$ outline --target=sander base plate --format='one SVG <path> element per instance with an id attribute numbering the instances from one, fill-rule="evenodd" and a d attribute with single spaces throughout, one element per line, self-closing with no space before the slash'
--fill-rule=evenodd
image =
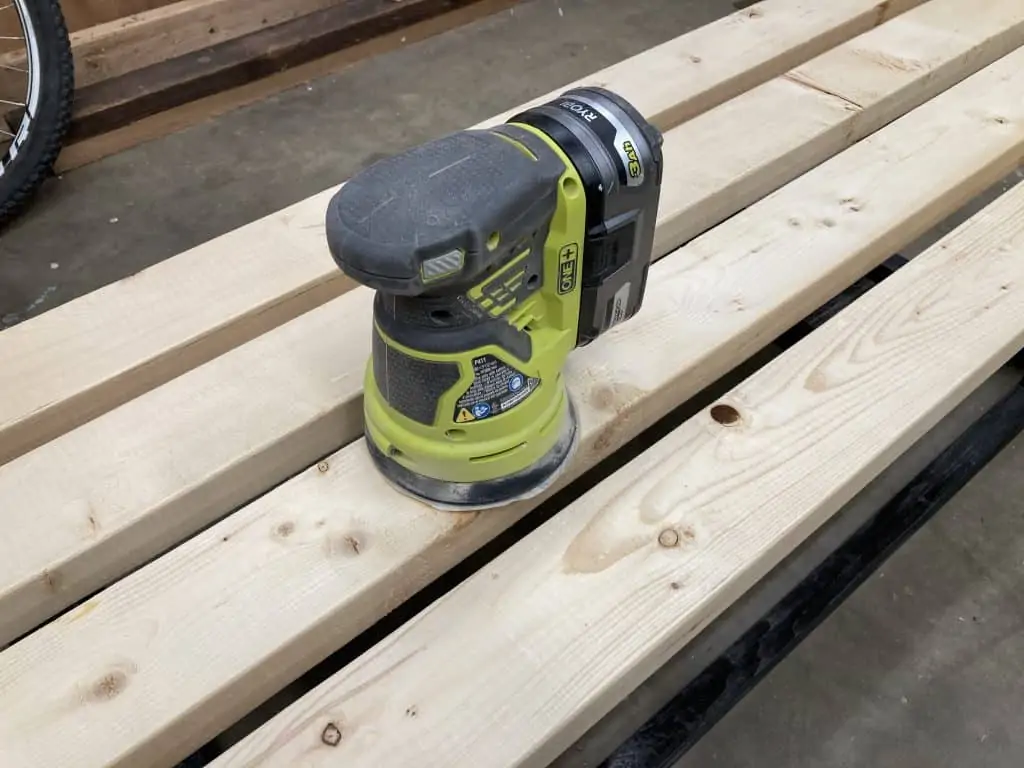
<path id="1" fill-rule="evenodd" d="M 515 474 L 476 483 L 453 483 L 422 475 L 411 471 L 380 451 L 370 438 L 365 441 L 374 464 L 384 477 L 395 489 L 440 511 L 464 512 L 495 508 L 535 497 L 549 489 L 562 474 L 574 456 L 579 440 L 577 411 L 570 396 L 568 400 L 567 415 L 560 436 L 553 447 L 542 460 Z"/>

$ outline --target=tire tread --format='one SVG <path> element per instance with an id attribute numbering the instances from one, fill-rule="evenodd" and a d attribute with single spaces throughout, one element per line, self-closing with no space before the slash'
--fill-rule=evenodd
<path id="1" fill-rule="evenodd" d="M 34 13 L 38 32 L 42 63 L 40 76 L 44 78 L 42 89 L 42 106 L 38 120 L 7 175 L 0 177 L 0 229 L 22 212 L 52 171 L 71 123 L 74 92 L 74 64 L 66 24 L 58 0 L 38 0 Z M 55 99 L 55 115 L 44 104 L 49 99 Z M 28 167 L 22 168 L 17 165 L 20 158 L 31 161 Z"/>

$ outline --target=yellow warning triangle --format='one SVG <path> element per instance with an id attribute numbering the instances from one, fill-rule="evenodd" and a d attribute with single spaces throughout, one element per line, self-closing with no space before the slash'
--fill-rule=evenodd
<path id="1" fill-rule="evenodd" d="M 456 418 L 456 423 L 463 423 L 473 421 L 475 418 L 471 412 L 465 408 L 461 408 Z"/>

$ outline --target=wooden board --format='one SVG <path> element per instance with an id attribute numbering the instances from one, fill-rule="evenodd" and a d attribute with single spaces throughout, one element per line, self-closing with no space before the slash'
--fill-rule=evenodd
<path id="1" fill-rule="evenodd" d="M 1017 188 L 711 406 L 583 496 L 419 616 L 212 764 L 216 768 L 415 765 L 422 768 L 462 765 L 544 767 L 757 582 L 888 465 L 1024 346 L 1024 187 Z M 341 732 L 333 746 L 322 735 L 332 726 Z M 638 369 L 650 363 L 634 356 Z"/>
<path id="2" fill-rule="evenodd" d="M 370 292 L 363 288 L 265 335 L 0 468 L 0 502 L 12 508 L 10 523 L 19 533 L 0 544 L 0 613 L 0 643 L 9 640 L 212 520 L 223 506 L 241 504 L 358 435 L 362 368 L 369 351 Z M 989 12 L 951 22 L 949 8 L 963 8 L 963 0 L 937 0 L 667 133 L 666 178 L 674 180 L 664 188 L 654 255 L 658 258 L 699 232 L 699 226 L 717 222 L 852 143 L 865 130 L 888 121 L 1024 39 L 1024 10 L 1013 0 L 994 2 Z M 863 104 L 851 111 L 849 101 L 821 88 L 806 88 L 797 78 L 828 83 L 831 70 L 844 73 L 835 82 L 855 93 Z M 879 86 L 878 62 L 893 59 L 900 52 L 908 66 L 889 68 L 888 90 Z M 851 51 L 860 52 L 860 79 L 829 63 L 849 61 Z M 124 483 L 123 468 L 129 462 L 148 468 L 140 482 Z M 332 328 L 360 328 L 362 332 L 340 338 Z M 751 123 L 766 128 L 755 137 L 748 136 Z M 940 35 L 940 21 L 956 32 Z M 922 68 L 909 66 L 910 61 L 928 61 Z M 298 370 L 317 373 L 296 378 Z M 39 509 L 54 510 L 42 518 Z M 34 477 L 34 490 L 24 490 Z"/>
<path id="3" fill-rule="evenodd" d="M 390 490 L 371 467 L 363 444 L 357 441 L 9 648 L 0 657 L 0 758 L 18 765 L 33 759 L 49 766 L 165 764 L 197 745 L 359 632 L 409 595 L 528 512 L 537 500 L 503 509 L 500 514 L 442 515 Z M 571 358 L 567 374 L 583 428 L 581 449 L 565 482 L 610 453 L 872 267 L 1014 167 L 1024 155 L 1024 49 L 1018 51 L 778 191 L 654 265 L 643 313 Z M 273 743 L 290 750 L 293 743 L 284 738 Z M 55 738 L 73 729 L 75 741 Z"/>
<path id="4" fill-rule="evenodd" d="M 117 20 L 131 15 L 153 11 L 169 4 L 172 0 L 61 0 L 61 8 L 67 22 L 69 30 L 73 32 L 91 27 L 99 24 Z"/>
<path id="5" fill-rule="evenodd" d="M 107 79 L 78 91 L 68 141 L 73 142 L 112 130 L 153 114 L 274 74 L 415 23 L 474 4 L 480 0 L 407 0 L 397 3 L 393 0 L 348 0 L 320 11 L 194 52 L 168 59 L 118 77 Z"/>
<path id="6" fill-rule="evenodd" d="M 130 15 L 151 10 L 167 4 L 170 0 L 62 0 L 60 5 L 68 29 L 72 32 Z M 0 4 L 0 36 L 21 33 L 16 10 L 8 7 L 10 0 Z M 0 44 L 0 51 L 5 49 Z"/>
<path id="7" fill-rule="evenodd" d="M 101 23 L 73 26 L 71 41 L 76 67 L 76 85 L 80 88 L 179 56 L 183 55 L 324 9 L 345 0 L 179 0 L 139 12 L 106 19 Z M 23 53 L 7 59 L 0 58 L 0 63 L 19 65 L 23 60 Z"/>
<path id="8" fill-rule="evenodd" d="M 35 323 L 17 325 L 0 335 L 0 358 L 11 362 L 0 370 L 0 464 L 326 301 L 350 288 L 327 254 L 322 228 L 323 214 L 334 187 L 140 273 L 43 314 Z M 650 119 L 665 130 L 828 49 L 885 17 L 917 4 L 918 0 L 836 0 L 825 5 L 808 0 L 770 0 L 762 5 L 701 28 L 580 81 L 604 84 L 628 97 Z M 484 124 L 501 122 L 503 114 Z"/>
<path id="9" fill-rule="evenodd" d="M 659 254 L 707 230 L 766 194 L 933 97 L 1024 43 L 1024 6 L 1014 0 L 988 3 L 983 10 L 962 0 L 933 0 L 837 47 L 683 125 L 676 140 L 672 173 L 687 182 L 673 189 L 661 205 L 664 225 L 659 229 L 655 249 Z"/>
<path id="10" fill-rule="evenodd" d="M 206 97 L 202 97 L 139 119 L 128 125 L 64 146 L 55 166 L 56 173 L 64 173 L 223 114 L 282 92 L 310 80 L 338 72 L 356 62 L 418 42 L 501 11 L 508 10 L 521 0 L 479 0 L 472 4 L 351 46 L 323 57 Z"/>

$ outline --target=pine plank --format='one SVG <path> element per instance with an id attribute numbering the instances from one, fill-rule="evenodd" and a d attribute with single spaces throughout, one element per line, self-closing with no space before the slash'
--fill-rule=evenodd
<path id="1" fill-rule="evenodd" d="M 211 764 L 216 768 L 271 766 L 474 766 L 545 767 L 794 550 L 800 543 L 1024 346 L 1024 187 L 1019 186 L 815 332 L 579 499 L 395 633 Z M 331 747 L 320 737 L 332 726 L 340 730 L 341 740 Z M 717 409 L 729 409 L 737 420 L 716 418 Z"/>
<path id="2" fill-rule="evenodd" d="M 52 766 L 166 766 L 199 745 L 528 512 L 537 500 L 481 515 L 438 513 L 389 489 L 372 468 L 361 440 L 334 454 L 0 653 L 0 764 Z M 637 317 L 571 357 L 566 373 L 580 412 L 583 443 L 564 484 L 753 353 L 776 335 L 1011 170 L 1024 155 L 1024 51 L 1017 51 L 725 222 L 654 265 L 646 305 Z M 297 743 L 282 737 L 283 756 Z"/>
<path id="3" fill-rule="evenodd" d="M 245 502 L 359 435 L 362 367 L 369 352 L 370 292 L 361 288 L 132 401 L 0 468 L 0 503 L 10 507 L 9 526 L 16 532 L 0 542 L 0 642 L 7 641 L 238 505 Z M 669 131 L 666 140 L 666 185 L 659 214 L 655 259 L 859 139 L 861 134 L 888 121 L 1024 41 L 1024 7 L 1016 0 L 993 0 L 984 13 L 970 8 L 972 0 L 934 0 L 809 63 L 824 84 L 833 58 L 849 62 L 859 79 L 846 70 L 836 88 L 807 88 L 795 79 L 811 77 L 800 68 Z M 857 108 L 836 93 L 840 84 L 860 97 Z M 891 73 L 890 89 L 880 88 L 879 68 Z M 899 58 L 905 66 L 895 68 L 878 63 Z M 125 466 L 134 466 L 134 481 L 125 482 Z M 352 336 L 339 336 L 337 328 L 353 329 Z M 847 49 L 865 52 L 852 61 Z M 763 128 L 751 137 L 749 125 Z M 945 35 L 933 22 L 947 24 Z"/>
<path id="4" fill-rule="evenodd" d="M 680 214 L 658 232 L 666 243 L 678 243 L 692 238 L 849 145 L 861 139 L 973 73 L 1024 44 L 1024 3 L 994 1 L 981 6 L 971 0 L 933 0 L 901 15 L 684 124 L 678 174 L 689 183 L 674 192 L 670 204 Z"/>
<path id="5" fill-rule="evenodd" d="M 54 309 L 0 334 L 0 464 L 13 458 L 350 289 L 329 257 L 323 237 L 323 212 L 334 187 L 127 278 Z M 916 0 L 768 0 L 761 4 L 704 27 L 581 80 L 585 83 L 600 82 L 629 97 L 647 117 L 665 129 L 748 89 L 921 2 Z"/>

